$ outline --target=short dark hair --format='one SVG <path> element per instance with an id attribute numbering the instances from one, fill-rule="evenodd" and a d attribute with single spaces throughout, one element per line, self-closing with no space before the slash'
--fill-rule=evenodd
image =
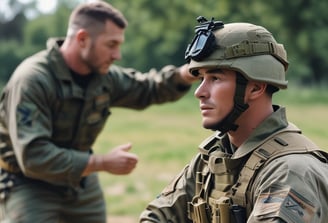
<path id="1" fill-rule="evenodd" d="M 273 85 L 269 84 L 267 84 L 266 91 L 267 94 L 269 95 L 273 95 L 275 92 L 279 91 L 279 88 Z"/>
<path id="2" fill-rule="evenodd" d="M 279 91 L 279 88 L 271 84 L 268 84 L 267 82 L 267 86 L 265 90 L 266 94 L 269 94 L 267 95 L 272 96 L 275 92 Z M 236 71 L 236 75 L 238 75 L 244 78 L 244 80 L 248 80 L 247 79 L 244 74 L 243 75 L 240 71 Z"/>
<path id="3" fill-rule="evenodd" d="M 94 2 L 85 3 L 80 5 L 72 12 L 69 20 L 68 29 L 68 36 L 73 35 L 77 29 L 83 28 L 89 30 L 95 30 L 101 26 L 102 26 L 109 20 L 113 22 L 121 28 L 125 28 L 128 23 L 126 19 L 122 13 L 117 9 L 108 3 L 103 1 L 98 1 Z"/>

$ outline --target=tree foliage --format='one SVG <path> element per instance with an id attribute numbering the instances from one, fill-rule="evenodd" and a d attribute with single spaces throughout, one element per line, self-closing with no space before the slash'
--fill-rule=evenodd
<path id="1" fill-rule="evenodd" d="M 225 22 L 249 22 L 264 26 L 273 33 L 278 42 L 283 43 L 287 50 L 290 63 L 288 74 L 288 79 L 294 79 L 304 83 L 317 83 L 328 82 L 326 71 L 328 67 L 328 28 L 328 19 L 325 15 L 325 10 L 328 6 L 328 1 L 301 0 L 285 1 L 247 0 L 243 1 L 233 0 L 209 0 L 205 1 L 191 0 L 186 1 L 174 0 L 157 1 L 149 0 L 136 0 L 132 1 L 110 0 L 109 2 L 122 11 L 128 20 L 129 25 L 126 31 L 126 41 L 122 47 L 123 59 L 118 63 L 124 66 L 132 67 L 145 71 L 152 67 L 159 68 L 167 64 L 179 65 L 184 63 L 184 52 L 187 45 L 193 37 L 193 29 L 196 24 L 196 17 L 200 15 L 221 20 Z M 32 20 L 27 20 L 24 13 L 27 9 L 36 8 L 33 3 L 19 7 L 19 0 L 8 0 L 12 6 L 16 5 L 14 18 L 9 21 L 0 23 L 0 77 L 4 79 L 9 77 L 15 66 L 25 57 L 45 47 L 46 39 L 53 36 L 65 36 L 70 10 L 82 0 L 67 1 L 58 0 L 57 10 L 52 14 L 45 15 L 41 14 Z"/>

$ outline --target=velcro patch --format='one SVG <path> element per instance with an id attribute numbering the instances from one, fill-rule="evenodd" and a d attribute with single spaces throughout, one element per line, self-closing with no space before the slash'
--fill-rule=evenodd
<path id="1" fill-rule="evenodd" d="M 284 189 L 267 192 L 260 194 L 254 208 L 253 213 L 254 217 L 258 219 L 274 218 L 278 218 L 282 219 L 287 222 L 299 223 L 300 222 L 308 223 L 312 222 L 316 209 L 313 204 L 291 188 L 286 188 Z"/>
<path id="2" fill-rule="evenodd" d="M 17 121 L 18 125 L 23 126 L 32 127 L 34 120 L 36 120 L 37 116 L 37 115 L 39 112 L 34 104 L 27 103 L 23 103 L 18 105 L 16 114 L 17 116 Z"/>

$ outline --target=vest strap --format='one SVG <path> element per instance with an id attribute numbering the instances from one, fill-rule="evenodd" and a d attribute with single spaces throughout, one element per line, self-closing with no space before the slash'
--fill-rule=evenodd
<path id="1" fill-rule="evenodd" d="M 324 157 L 319 153 L 319 148 L 311 141 L 304 136 L 294 131 L 288 131 L 286 132 L 282 132 L 265 142 L 259 147 L 254 151 L 240 172 L 240 176 L 237 183 L 232 187 L 232 195 L 231 197 L 234 203 L 246 208 L 247 212 L 247 215 L 249 215 L 251 211 L 251 207 L 250 203 L 247 199 L 252 194 L 249 188 L 252 184 L 257 174 L 257 172 L 262 166 L 266 165 L 276 158 L 287 155 L 292 154 L 301 154 L 310 153 L 322 158 Z"/>

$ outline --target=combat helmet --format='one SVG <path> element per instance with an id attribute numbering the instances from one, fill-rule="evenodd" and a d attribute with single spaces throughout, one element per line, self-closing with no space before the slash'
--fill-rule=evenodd
<path id="1" fill-rule="evenodd" d="M 235 120 L 249 107 L 244 102 L 245 89 L 248 80 L 252 80 L 264 82 L 273 87 L 275 90 L 287 88 L 288 81 L 286 81 L 285 77 L 288 66 L 287 55 L 283 45 L 278 43 L 269 31 L 263 27 L 248 23 L 233 23 L 225 24 L 221 21 L 208 20 L 200 15 L 197 19 L 200 24 L 195 27 L 195 31 L 196 35 L 186 49 L 185 58 L 189 63 L 189 68 L 191 73 L 196 76 L 198 75 L 198 70 L 203 67 L 222 68 L 234 70 L 238 73 L 236 80 L 237 85 L 234 100 L 234 108 L 226 118 L 217 125 L 217 129 L 224 133 L 230 130 L 236 130 L 238 126 L 234 124 Z"/>

